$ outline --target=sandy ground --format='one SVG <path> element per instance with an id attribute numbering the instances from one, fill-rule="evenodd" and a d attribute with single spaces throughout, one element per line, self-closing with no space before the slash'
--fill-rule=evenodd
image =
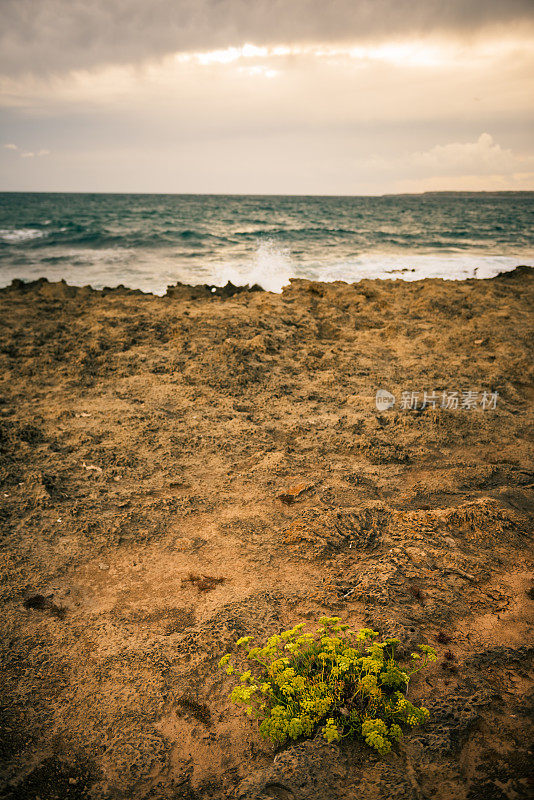
<path id="1" fill-rule="evenodd" d="M 533 269 L 522 268 L 488 281 L 363 282 L 353 285 L 295 281 L 280 296 L 253 290 L 233 294 L 177 285 L 164 299 L 122 289 L 97 292 L 44 282 L 14 285 L 0 292 L 0 431 L 2 619 L 1 641 L 3 678 L 0 799 L 243 800 L 373 800 L 437 798 L 441 800 L 514 800 L 529 797 L 533 642 L 532 521 L 532 415 Z M 430 723 L 407 736 L 402 750 L 380 760 L 357 743 L 330 746 L 319 738 L 275 751 L 226 697 L 232 683 L 215 665 L 241 634 L 263 637 L 304 620 L 309 626 L 324 612 L 401 637 L 408 647 L 424 642 L 437 646 L 440 659 L 412 691 L 431 711 Z M 401 392 L 424 391 L 498 391 L 497 409 L 401 409 Z M 397 396 L 396 407 L 379 413 L 373 398 L 380 387 Z"/>

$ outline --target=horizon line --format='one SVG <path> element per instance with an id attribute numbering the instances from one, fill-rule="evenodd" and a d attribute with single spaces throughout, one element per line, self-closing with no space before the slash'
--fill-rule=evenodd
<path id="1" fill-rule="evenodd" d="M 255 197 L 318 198 L 361 198 L 365 197 L 374 198 L 437 195 L 485 195 L 508 194 L 534 194 L 534 188 L 528 189 L 448 190 L 428 190 L 420 192 L 395 192 L 355 194 L 281 193 L 255 193 L 233 192 L 169 192 L 147 191 L 129 191 L 123 190 L 115 191 L 95 190 L 56 190 L 0 189 L 0 195 L 15 194 L 100 195 L 167 196 L 192 197 Z"/>

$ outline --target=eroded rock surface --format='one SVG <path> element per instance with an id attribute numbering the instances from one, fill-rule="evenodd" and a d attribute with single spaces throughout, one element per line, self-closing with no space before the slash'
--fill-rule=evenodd
<path id="1" fill-rule="evenodd" d="M 281 294 L 176 286 L 163 299 L 122 288 L 100 292 L 41 281 L 0 290 L 0 492 L 2 596 L 2 800 L 73 798 L 140 800 L 266 800 L 436 798 L 443 800 L 516 800 L 530 796 L 532 681 L 532 533 L 533 271 L 525 268 L 489 281 L 318 283 L 296 280 Z M 237 637 L 251 633 L 261 638 L 302 621 L 312 624 L 324 612 L 403 638 L 405 653 L 422 641 L 438 647 L 438 663 L 409 690 L 431 710 L 430 723 L 408 735 L 398 753 L 381 760 L 357 743 L 329 745 L 319 738 L 275 752 L 227 699 L 230 683 L 215 666 Z M 401 392 L 498 391 L 496 410 L 400 409 Z M 380 387 L 397 397 L 394 408 L 378 413 L 373 398 Z"/>

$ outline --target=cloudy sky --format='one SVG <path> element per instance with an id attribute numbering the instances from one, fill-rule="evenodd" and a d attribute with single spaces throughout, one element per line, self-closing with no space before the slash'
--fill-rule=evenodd
<path id="1" fill-rule="evenodd" d="M 534 81 L 534 3 L 530 0 L 248 0 L 0 0 L 0 190 L 331 194 L 373 194 L 435 190 L 534 189 L 533 85 Z"/>

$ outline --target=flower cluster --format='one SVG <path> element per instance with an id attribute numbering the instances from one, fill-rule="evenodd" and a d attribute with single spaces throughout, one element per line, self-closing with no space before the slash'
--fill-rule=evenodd
<path id="1" fill-rule="evenodd" d="M 407 699 L 406 693 L 410 677 L 436 658 L 434 649 L 426 645 L 419 646 L 420 651 L 412 654 L 412 669 L 402 669 L 395 659 L 396 638 L 377 642 L 378 633 L 368 628 L 352 631 L 336 617 L 320 617 L 318 632 L 303 633 L 304 623 L 271 638 L 262 646 L 250 646 L 254 637 L 243 637 L 237 641 L 243 661 L 248 662 L 230 696 L 232 702 L 242 705 L 246 714 L 260 721 L 259 729 L 262 736 L 277 744 L 313 735 L 319 728 L 328 743 L 352 736 L 360 737 L 381 755 L 385 755 L 402 736 L 402 725 L 413 726 L 422 724 L 430 714 L 426 708 L 416 706 Z M 238 669 L 231 663 L 231 654 L 221 657 L 219 665 L 230 676 Z"/>

